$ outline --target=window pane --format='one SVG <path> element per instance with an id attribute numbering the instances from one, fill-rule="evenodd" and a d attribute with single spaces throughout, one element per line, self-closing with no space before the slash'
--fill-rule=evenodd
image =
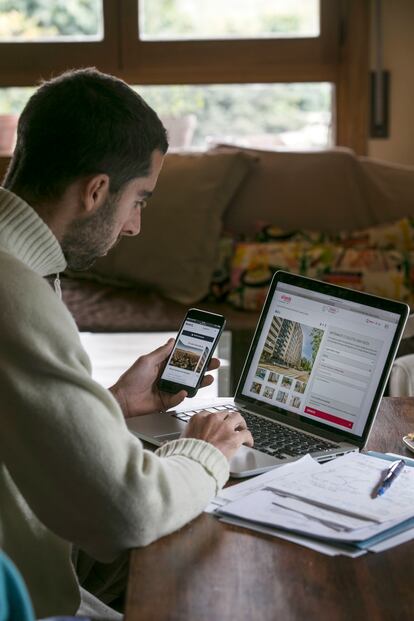
<path id="1" fill-rule="evenodd" d="M 102 0 L 0 0 L 0 41 L 22 41 L 67 40 L 102 39 L 103 27 Z"/>
<path id="2" fill-rule="evenodd" d="M 326 83 L 295 83 L 285 84 L 202 85 L 156 86 L 144 86 L 134 87 L 157 112 L 162 119 L 169 133 L 171 148 L 207 148 L 218 142 L 229 142 L 233 144 L 263 148 L 299 149 L 304 148 L 323 148 L 332 146 L 332 111 L 333 85 Z M 35 88 L 1 88 L 0 93 L 0 151 L 10 153 L 14 135 L 13 120 L 9 117 L 15 114 L 15 123 L 26 102 Z"/>
<path id="3" fill-rule="evenodd" d="M 333 86 L 328 83 L 294 83 L 290 84 L 270 84 L 150 86 L 134 87 L 160 115 L 169 133 L 171 147 L 188 147 L 205 148 L 217 142 L 230 142 L 242 145 L 266 148 L 296 148 L 328 147 L 332 145 L 332 108 Z"/>
<path id="4" fill-rule="evenodd" d="M 137 0 L 139 4 L 140 39 L 178 39 L 268 38 L 266 37 L 318 37 L 320 30 L 319 21 L 319 0 L 148 0 Z"/>

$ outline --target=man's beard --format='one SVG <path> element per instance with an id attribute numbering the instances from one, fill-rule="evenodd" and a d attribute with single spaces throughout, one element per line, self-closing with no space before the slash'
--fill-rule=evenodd
<path id="1" fill-rule="evenodd" d="M 104 256 L 111 247 L 111 242 L 114 230 L 114 224 L 117 205 L 115 198 L 109 198 L 103 206 L 86 219 L 79 219 L 72 222 L 68 230 L 63 237 L 61 244 L 62 250 L 69 268 L 76 271 L 86 270 L 95 262 L 97 258 Z"/>

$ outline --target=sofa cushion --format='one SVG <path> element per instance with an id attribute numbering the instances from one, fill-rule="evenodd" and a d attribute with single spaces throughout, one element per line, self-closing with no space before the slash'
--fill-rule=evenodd
<path id="1" fill-rule="evenodd" d="M 409 218 L 403 218 L 399 220 L 352 232 L 343 232 L 337 237 L 344 246 L 364 249 L 369 248 L 396 250 L 403 252 L 414 250 L 414 220 Z"/>
<path id="2" fill-rule="evenodd" d="M 168 154 L 153 196 L 142 218 L 142 231 L 138 237 L 126 237 L 105 257 L 99 260 L 86 276 L 106 283 L 147 287 L 172 300 L 186 304 L 191 304 L 201 299 L 207 294 L 214 269 L 222 223 L 222 215 L 234 193 L 251 166 L 251 158 L 243 153 L 232 153 Z"/>
<path id="3" fill-rule="evenodd" d="M 228 299 L 236 308 L 252 311 L 260 310 L 264 303 L 274 272 L 280 269 L 310 276 L 321 276 L 321 272 L 325 270 L 327 266 L 335 262 L 337 254 L 331 245 L 318 244 L 313 246 L 306 240 L 297 240 L 295 241 L 238 242 L 235 247 L 235 251 L 232 262 L 231 277 L 231 290 Z"/>
<path id="4" fill-rule="evenodd" d="M 414 250 L 414 218 L 403 218 L 379 225 L 351 231 L 341 231 L 337 233 L 324 233 L 320 231 L 297 229 L 299 230 L 287 231 L 273 225 L 258 223 L 256 233 L 249 241 L 270 242 L 278 242 L 293 241 L 311 245 L 319 244 L 324 242 L 338 244 L 343 246 L 364 249 L 368 248 L 398 250 L 403 252 Z"/>
<path id="5" fill-rule="evenodd" d="M 246 148 L 244 152 L 254 157 L 256 161 L 251 172 L 238 189 L 225 214 L 224 223 L 226 229 L 238 234 L 250 234 L 255 221 L 273 222 L 285 230 L 311 228 L 323 231 L 336 232 L 340 230 L 350 230 L 375 224 L 381 220 L 375 218 L 364 196 L 365 187 L 362 182 L 362 170 L 358 159 L 351 150 L 340 148 L 323 151 L 294 152 L 254 150 Z M 237 147 L 218 145 L 213 152 L 230 152 Z"/>
<path id="6" fill-rule="evenodd" d="M 231 202 L 224 218 L 225 226 L 235 233 L 250 234 L 255 219 L 275 223 L 287 230 L 297 228 L 312 228 L 325 232 L 334 232 L 370 226 L 407 216 L 414 217 L 414 167 L 378 161 L 368 157 L 357 157 L 350 149 L 342 148 L 320 151 L 296 152 L 256 150 L 244 147 L 243 151 L 256 158 L 256 163 L 251 174 L 242 184 Z M 241 148 L 229 145 L 219 145 L 213 150 L 223 152 Z"/>
<path id="7" fill-rule="evenodd" d="M 412 229 L 408 220 L 403 220 L 386 227 L 379 227 L 357 232 L 350 237 L 325 239 L 323 242 L 317 235 L 299 231 L 278 240 L 273 239 L 260 242 L 241 242 L 236 245 L 232 262 L 230 302 L 238 308 L 257 311 L 262 307 L 274 272 L 279 269 L 305 275 L 336 284 L 390 298 L 402 300 L 413 306 L 414 302 L 414 256 L 412 241 L 409 234 Z"/>

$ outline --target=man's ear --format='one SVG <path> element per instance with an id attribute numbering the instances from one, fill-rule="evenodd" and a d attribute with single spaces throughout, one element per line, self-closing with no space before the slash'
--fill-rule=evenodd
<path id="1" fill-rule="evenodd" d="M 89 215 L 101 207 L 106 201 L 109 195 L 109 176 L 105 174 L 99 174 L 86 178 L 83 185 L 82 192 L 82 200 L 84 209 Z"/>

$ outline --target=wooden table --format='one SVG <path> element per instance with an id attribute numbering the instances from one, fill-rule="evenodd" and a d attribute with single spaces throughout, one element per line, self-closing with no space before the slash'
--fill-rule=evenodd
<path id="1" fill-rule="evenodd" d="M 146 548 L 134 550 L 131 554 L 126 613 L 126 621 L 166 620 L 211 621 L 324 621 L 389 620 L 401 621 L 414 619 L 414 541 L 378 554 L 369 553 L 357 559 L 326 556 L 292 543 L 220 523 L 210 515 L 203 514 L 178 532 L 163 538 Z M 397 452 L 408 456 L 401 439 L 404 434 L 414 430 L 414 403 L 413 399 L 385 398 L 381 406 L 367 448 L 373 450 Z"/>

